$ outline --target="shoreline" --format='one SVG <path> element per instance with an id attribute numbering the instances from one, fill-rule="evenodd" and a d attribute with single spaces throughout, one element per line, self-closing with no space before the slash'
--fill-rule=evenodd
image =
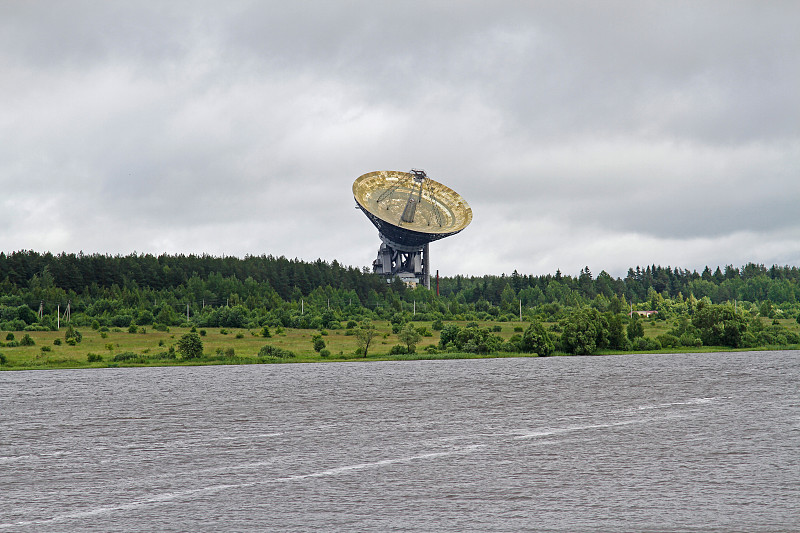
<path id="1" fill-rule="evenodd" d="M 254 357 L 238 357 L 226 359 L 214 357 L 191 360 L 132 362 L 110 362 L 75 364 L 79 361 L 54 361 L 39 365 L 12 366 L 0 365 L 0 371 L 68 370 L 85 369 L 173 367 L 196 366 L 230 366 L 292 364 L 339 363 L 392 361 L 458 360 L 475 359 L 540 358 L 537 354 L 506 353 L 480 354 L 462 353 L 421 353 L 396 355 L 380 354 L 364 358 L 359 356 L 341 357 L 311 357 L 303 356 L 279 359 L 266 359 Z M 557 353 L 547 357 L 600 357 L 614 355 L 663 355 L 698 354 L 728 352 L 733 353 L 737 352 L 800 351 L 800 345 L 766 346 L 748 348 L 730 348 L 713 346 L 679 350 L 667 349 L 648 351 L 626 351 L 604 350 L 594 354 L 580 355 Z"/>

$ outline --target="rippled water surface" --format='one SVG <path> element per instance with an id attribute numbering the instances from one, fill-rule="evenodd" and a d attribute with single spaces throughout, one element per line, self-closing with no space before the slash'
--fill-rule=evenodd
<path id="1" fill-rule="evenodd" d="M 11 372 L 0 373 L 0 531 L 559 531 L 800 531 L 800 352 L 751 352 L 739 353 L 364 363 L 345 363 Z"/>

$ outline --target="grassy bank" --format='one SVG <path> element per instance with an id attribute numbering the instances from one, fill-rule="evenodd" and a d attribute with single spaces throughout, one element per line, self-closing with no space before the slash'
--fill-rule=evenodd
<path id="1" fill-rule="evenodd" d="M 133 333 L 118 329 L 107 331 L 81 329 L 82 341 L 71 346 L 65 342 L 64 331 L 12 332 L 15 342 L 4 342 L 16 345 L 27 333 L 33 341 L 33 345 L 0 347 L 1 370 L 15 370 L 69 368 L 102 368 L 106 367 L 247 364 L 303 362 L 383 360 L 422 360 L 528 356 L 524 354 L 499 353 L 484 355 L 457 353 L 428 353 L 425 347 L 438 345 L 439 332 L 433 331 L 430 322 L 414 322 L 414 326 L 426 328 L 431 335 L 422 337 L 414 354 L 389 355 L 390 348 L 400 343 L 389 323 L 375 323 L 379 334 L 373 341 L 367 358 L 355 354 L 357 347 L 356 336 L 344 329 L 330 329 L 322 337 L 330 353 L 329 357 L 321 357 L 313 348 L 313 336 L 321 333 L 316 330 L 287 328 L 280 331 L 272 329 L 270 338 L 261 337 L 259 330 L 212 328 L 198 329 L 203 343 L 203 357 L 184 361 L 174 351 L 177 341 L 190 329 L 174 327 L 167 331 L 157 331 L 146 328 Z M 494 328 L 496 334 L 507 340 L 527 327 L 527 322 L 486 322 L 479 325 Z M 293 352 L 296 357 L 278 358 L 258 357 L 259 351 L 265 344 Z M 726 347 L 704 347 L 662 349 L 651 353 L 663 353 L 732 351 Z M 670 325 L 656 321 L 645 323 L 645 336 L 654 337 L 665 332 Z M 764 346 L 757 349 L 799 349 L 795 346 Z M 601 351 L 598 355 L 633 352 Z M 0 341 L 6 340 L 7 332 L 1 332 Z M 463 327 L 466 322 L 455 322 Z"/>

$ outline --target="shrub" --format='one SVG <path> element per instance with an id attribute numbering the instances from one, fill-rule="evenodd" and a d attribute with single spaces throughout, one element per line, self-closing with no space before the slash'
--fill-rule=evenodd
<path id="1" fill-rule="evenodd" d="M 41 346 L 40 350 L 43 352 L 49 352 L 53 349 L 50 346 L 46 345 L 42 346 Z"/>
<path id="2" fill-rule="evenodd" d="M 8 341 L 12 341 L 15 340 L 15 337 L 13 333 L 9 332 L 6 336 L 6 340 Z"/>
<path id="3" fill-rule="evenodd" d="M 433 323 L 431 327 L 432 327 L 433 330 L 437 331 L 441 331 L 444 327 L 443 321 L 441 319 L 437 318 Z"/>
<path id="4" fill-rule="evenodd" d="M 141 356 L 133 352 L 128 351 L 122 352 L 118 354 L 113 357 L 113 361 L 117 362 L 132 361 L 141 359 Z"/>
<path id="5" fill-rule="evenodd" d="M 524 330 L 525 329 L 521 326 L 514 326 L 514 332 L 523 332 Z"/>
<path id="6" fill-rule="evenodd" d="M 346 325 L 347 330 L 348 329 L 352 329 L 356 327 L 357 327 L 358 323 L 357 322 L 353 320 L 349 320 Z"/>
<path id="7" fill-rule="evenodd" d="M 94 362 L 102 362 L 103 360 L 102 356 L 100 354 L 90 353 L 87 356 L 87 361 L 91 363 Z"/>
<path id="8" fill-rule="evenodd" d="M 244 338 L 244 334 L 240 332 L 238 332 L 235 337 L 236 339 L 240 339 Z"/>
<path id="9" fill-rule="evenodd" d="M 53 344 L 57 346 L 60 346 L 62 343 L 61 339 L 57 338 L 55 340 L 54 338 Z"/>
<path id="10" fill-rule="evenodd" d="M 224 354 L 226 357 L 230 358 L 234 358 L 235 356 L 235 350 L 233 347 L 229 347 L 225 349 Z"/>
<path id="11" fill-rule="evenodd" d="M 438 352 L 438 350 L 435 345 L 427 345 L 424 350 L 428 353 L 431 354 L 437 354 Z"/>
<path id="12" fill-rule="evenodd" d="M 203 344 L 198 334 L 196 333 L 187 333 L 180 338 L 177 344 L 177 350 L 184 358 L 189 359 L 201 357 L 203 354 Z"/>
<path id="13" fill-rule="evenodd" d="M 322 349 L 326 348 L 326 344 L 324 340 L 321 335 L 313 335 L 312 338 L 313 349 L 317 352 L 321 352 Z"/>
<path id="14" fill-rule="evenodd" d="M 118 315 L 111 318 L 111 325 L 116 327 L 125 328 L 129 327 L 133 321 L 133 317 L 130 315 Z"/>
<path id="15" fill-rule="evenodd" d="M 31 346 L 35 345 L 35 341 L 33 339 L 27 332 L 19 342 L 20 346 Z"/>
<path id="16" fill-rule="evenodd" d="M 4 365 L 7 364 L 7 358 L 4 354 L 0 353 L 0 365 Z"/>
<path id="17" fill-rule="evenodd" d="M 200 336 L 205 336 L 207 335 L 207 331 L 204 329 L 200 329 L 199 332 Z"/>
<path id="18" fill-rule="evenodd" d="M 561 341 L 564 351 L 577 355 L 589 355 L 595 353 L 597 349 L 603 348 L 608 345 L 608 324 L 595 308 L 579 308 L 572 312 L 565 323 L 561 337 Z"/>
<path id="19" fill-rule="evenodd" d="M 679 338 L 673 335 L 666 333 L 668 334 L 663 334 L 658 336 L 657 338 L 661 344 L 662 347 L 666 348 L 679 347 L 681 343 Z"/>
<path id="20" fill-rule="evenodd" d="M 296 355 L 291 351 L 279 348 L 269 345 L 264 345 L 259 351 L 258 356 L 264 358 L 292 358 Z"/>
<path id="21" fill-rule="evenodd" d="M 321 350 L 320 349 L 319 355 L 324 358 L 326 358 L 330 356 L 331 352 L 326 348 Z"/>
<path id="22" fill-rule="evenodd" d="M 389 355 L 400 355 L 409 353 L 407 347 L 402 345 L 393 345 L 389 352 Z"/>
<path id="23" fill-rule="evenodd" d="M 227 329 L 223 328 L 220 330 L 220 334 L 225 335 L 227 335 L 229 332 L 228 333 Z"/>
<path id="24" fill-rule="evenodd" d="M 265 338 L 269 338 L 273 336 L 272 335 L 270 331 L 268 326 L 265 325 L 262 329 L 260 333 L 261 336 Z"/>
<path id="25" fill-rule="evenodd" d="M 680 335 L 679 341 L 681 346 L 690 347 L 698 347 L 702 346 L 702 340 L 698 337 L 695 336 L 688 332 L 687 332 Z"/>
<path id="26" fill-rule="evenodd" d="M 128 328 L 128 333 L 133 334 L 134 334 L 138 332 L 138 328 L 135 324 L 131 324 Z"/>
<path id="27" fill-rule="evenodd" d="M 74 343 L 80 343 L 82 340 L 82 334 L 78 330 L 73 328 L 70 323 L 65 331 L 65 339 L 69 345 L 75 345 L 69 343 L 69 339 L 74 339 Z"/>

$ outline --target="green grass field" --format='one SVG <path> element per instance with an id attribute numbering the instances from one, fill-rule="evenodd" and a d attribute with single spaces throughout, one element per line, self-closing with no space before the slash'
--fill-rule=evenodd
<path id="1" fill-rule="evenodd" d="M 0 369 L 9 370 L 122 366 L 158 366 L 212 364 L 240 364 L 274 362 L 307 362 L 365 360 L 356 354 L 357 342 L 355 335 L 347 335 L 345 329 L 330 329 L 323 337 L 331 356 L 323 358 L 313 350 L 312 337 L 320 332 L 316 330 L 287 328 L 279 334 L 271 327 L 272 337 L 266 338 L 259 336 L 260 330 L 205 328 L 206 334 L 202 336 L 204 358 L 186 360 L 162 357 L 190 329 L 173 327 L 167 333 L 146 328 L 146 332 L 129 333 L 125 330 L 112 330 L 105 333 L 87 328 L 79 328 L 83 336 L 81 343 L 71 346 L 64 343 L 64 331 L 31 332 L 13 332 L 16 341 L 20 341 L 26 333 L 35 341 L 33 346 L 0 347 L 0 354 L 6 358 Z M 391 347 L 400 343 L 389 322 L 375 322 L 378 334 L 370 347 L 367 360 L 393 360 L 504 357 L 526 356 L 526 354 L 491 354 L 485 356 L 447 353 L 429 354 L 424 349 L 430 345 L 438 345 L 439 332 L 432 330 L 430 322 L 414 322 L 415 327 L 425 327 L 433 335 L 421 337 L 414 354 L 400 355 L 388 355 Z M 495 332 L 505 340 L 527 327 L 527 322 L 480 322 L 481 327 L 500 326 L 501 331 Z M 277 360 L 258 358 L 258 352 L 265 344 L 295 352 L 296 357 Z M 646 320 L 644 324 L 646 337 L 654 337 L 666 332 L 672 325 L 667 322 Z M 665 353 L 678 352 L 721 351 L 721 347 L 702 347 L 660 350 Z M 114 357 L 124 353 L 133 353 L 140 357 L 134 360 L 114 361 Z M 791 319 L 780 323 L 794 331 L 800 330 L 800 325 Z M 89 354 L 102 358 L 90 363 L 88 359 Z M 7 332 L 0 332 L 0 343 L 6 339 Z M 467 322 L 453 322 L 463 327 Z M 612 353 L 604 350 L 601 354 Z M 60 345 L 54 343 L 58 338 Z"/>
<path id="2" fill-rule="evenodd" d="M 285 358 L 284 362 L 318 362 L 328 360 L 356 360 L 365 358 L 355 355 L 358 346 L 356 335 L 348 335 L 346 329 L 332 329 L 322 336 L 331 355 L 325 359 L 313 350 L 312 337 L 320 333 L 318 330 L 286 328 L 279 334 L 271 327 L 272 337 L 266 338 L 260 336 L 260 330 L 213 328 L 197 328 L 207 331 L 202 337 L 204 357 L 200 360 L 159 359 L 158 355 L 176 345 L 181 336 L 189 332 L 188 328 L 171 327 L 167 333 L 146 328 L 146 333 L 133 333 L 117 329 L 105 333 L 87 328 L 79 328 L 82 335 L 82 342 L 73 346 L 64 343 L 64 331 L 30 332 L 12 332 L 17 342 L 27 333 L 36 343 L 32 346 L 0 347 L 0 353 L 5 356 L 6 362 L 0 369 L 29 369 L 127 366 L 193 364 L 237 364 L 266 362 L 258 357 L 259 351 L 265 344 L 295 352 L 296 358 Z M 368 359 L 398 359 L 452 357 L 452 354 L 426 354 L 425 346 L 438 345 L 439 332 L 431 330 L 431 322 L 414 322 L 415 327 L 425 327 L 432 335 L 422 337 L 416 348 L 416 354 L 401 356 L 388 356 L 389 350 L 400 342 L 388 322 L 375 322 L 378 334 L 373 340 L 368 353 Z M 506 340 L 515 334 L 514 327 L 523 328 L 528 324 L 507 322 L 501 324 L 501 331 L 496 333 Z M 126 351 L 141 355 L 148 362 L 115 362 L 113 357 Z M 103 360 L 88 363 L 88 354 L 99 355 Z M 4 340 L 8 332 L 0 332 L 0 340 Z M 481 326 L 493 326 L 495 323 L 481 323 Z M 61 345 L 55 345 L 56 338 L 61 341 Z M 463 327 L 466 322 L 459 323 Z"/>

